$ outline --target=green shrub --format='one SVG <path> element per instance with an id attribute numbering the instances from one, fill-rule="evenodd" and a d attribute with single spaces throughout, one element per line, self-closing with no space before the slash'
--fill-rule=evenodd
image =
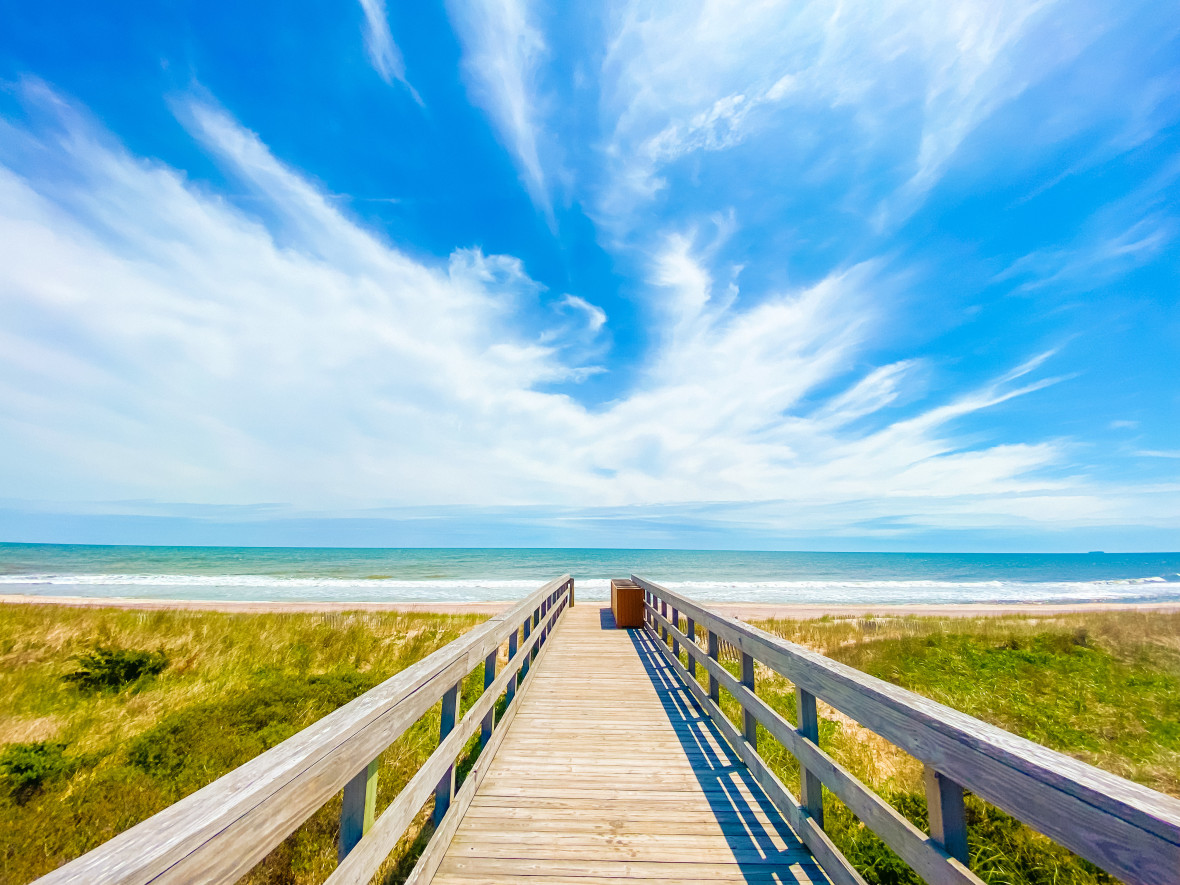
<path id="1" fill-rule="evenodd" d="M 485 616 L 389 612 L 227 614 L 214 612 L 91 609 L 16 604 L 0 606 L 0 720 L 18 740 L 65 741 L 64 770 L 56 776 L 47 770 L 40 787 L 11 795 L 9 779 L 0 775 L 0 885 L 27 883 L 92 849 L 265 750 L 482 622 Z M 303 885 L 323 881 L 336 865 L 340 796 L 328 802 L 243 879 L 243 885 Z M 377 809 L 385 808 L 438 744 L 438 704 L 381 756 Z M 157 649 L 167 655 L 167 669 L 140 668 L 120 673 L 116 663 L 132 649 Z M 421 813 L 386 865 L 404 870 L 429 813 Z M 62 676 L 74 669 L 95 673 L 84 680 L 99 690 L 78 690 Z M 105 653 L 77 657 L 101 647 Z M 110 681 L 97 674 L 115 670 Z"/>
<path id="2" fill-rule="evenodd" d="M 114 648 L 100 645 L 90 652 L 80 655 L 76 658 L 78 665 L 76 669 L 65 676 L 65 680 L 88 692 L 109 691 L 118 691 L 143 679 L 160 673 L 168 666 L 168 658 L 161 652 L 152 652 L 139 650 Z"/>
<path id="3" fill-rule="evenodd" d="M 9 744 L 0 755 L 0 773 L 11 795 L 18 804 L 23 804 L 48 781 L 68 771 L 71 767 L 70 761 L 64 756 L 65 743 L 42 741 L 38 742 Z"/>
<path id="4" fill-rule="evenodd" d="M 1180 739 L 1180 657 L 1176 652 L 1177 620 L 1150 622 L 1122 613 L 1058 618 L 955 620 L 894 619 L 882 628 L 867 629 L 863 624 L 803 622 L 772 624 L 785 638 L 803 638 L 835 659 L 1035 741 L 1174 794 L 1180 781 L 1175 760 Z M 1115 885 L 1115 878 L 997 808 L 968 793 L 965 800 L 970 868 L 986 885 Z M 836 730 L 824 735 L 821 715 L 821 744 L 920 830 L 927 828 L 927 809 L 914 761 L 900 750 L 873 743 L 873 765 L 857 754 L 865 739 L 858 727 L 839 723 Z M 831 839 L 870 885 L 921 885 L 921 878 L 830 793 L 825 799 L 825 825 Z M 760 683 L 759 694 L 790 719 L 796 697 L 786 681 L 770 675 Z M 787 783 L 795 774 L 781 754 L 767 761 Z M 737 703 L 722 696 L 734 717 Z"/>
<path id="5" fill-rule="evenodd" d="M 306 677 L 274 677 L 233 697 L 193 705 L 171 713 L 130 743 L 127 758 L 131 765 L 166 783 L 178 798 L 272 747 L 378 684 L 377 676 L 350 670 Z"/>

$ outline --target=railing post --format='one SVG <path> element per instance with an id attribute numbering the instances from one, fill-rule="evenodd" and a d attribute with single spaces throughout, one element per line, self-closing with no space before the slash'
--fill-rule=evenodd
<path id="1" fill-rule="evenodd" d="M 757 750 L 757 721 L 752 711 L 743 705 L 743 737 L 753 750 Z M 749 689 L 752 694 L 755 690 L 755 666 L 754 658 L 749 654 L 743 651 L 741 655 L 741 684 Z"/>
<path id="2" fill-rule="evenodd" d="M 800 803 L 819 827 L 823 828 L 823 809 L 822 784 L 818 777 L 801 764 L 800 789 Z M 815 696 L 796 685 L 798 733 L 818 746 L 819 741 L 817 704 Z"/>
<path id="3" fill-rule="evenodd" d="M 533 623 L 532 615 L 525 618 L 523 625 L 523 641 L 527 642 L 531 634 Z M 526 654 L 522 663 L 519 678 L 522 682 L 529 670 L 532 654 L 531 649 L 528 655 Z"/>
<path id="4" fill-rule="evenodd" d="M 671 620 L 674 627 L 679 631 L 679 613 L 677 609 L 673 607 L 671 611 Z M 678 658 L 680 653 L 679 642 L 674 636 L 672 643 L 673 655 Z"/>
<path id="5" fill-rule="evenodd" d="M 690 618 L 686 618 L 687 634 L 693 645 L 697 646 L 695 620 Z M 688 656 L 688 667 L 690 675 L 695 679 L 697 674 L 697 659 L 690 653 Z"/>
<path id="6" fill-rule="evenodd" d="M 942 844 L 947 853 L 964 864 L 968 863 L 968 851 L 963 788 L 937 771 L 931 766 L 924 765 L 924 779 L 928 810 L 928 816 L 931 838 Z"/>
<path id="7" fill-rule="evenodd" d="M 708 630 L 708 656 L 715 662 L 719 661 L 720 644 L 718 635 L 714 631 Z M 708 680 L 708 692 L 710 700 L 719 705 L 720 701 L 719 692 L 719 683 L 716 677 L 710 672 Z"/>
<path id="8" fill-rule="evenodd" d="M 440 824 L 449 807 L 454 794 L 455 782 L 455 766 L 451 764 L 437 785 L 435 793 L 434 822 L 436 827 Z M 442 699 L 440 722 L 440 744 L 456 725 L 461 681 L 446 691 Z"/>
<path id="9" fill-rule="evenodd" d="M 487 691 L 495 680 L 499 648 L 497 647 L 490 652 L 485 659 L 484 666 L 484 690 Z M 491 738 L 494 726 L 495 708 L 494 704 L 484 716 L 481 726 L 480 747 L 484 747 Z"/>
<path id="10" fill-rule="evenodd" d="M 660 615 L 666 620 L 668 616 L 668 606 L 666 600 L 660 599 Z M 666 644 L 668 635 L 666 627 L 661 623 L 660 630 L 661 638 Z"/>
<path id="11" fill-rule="evenodd" d="M 569 607 L 574 607 L 575 603 L 575 583 L 573 578 L 571 578 L 568 584 L 569 591 L 568 602 Z"/>
<path id="12" fill-rule="evenodd" d="M 518 680 L 523 674 L 523 667 L 518 665 L 517 675 L 509 679 L 506 689 L 506 704 L 511 704 L 515 696 L 517 687 Z M 509 665 L 511 666 L 512 659 L 516 656 L 519 646 L 520 629 L 518 627 L 509 637 L 508 651 Z"/>
<path id="13" fill-rule="evenodd" d="M 341 812 L 338 849 L 338 860 L 342 861 L 360 841 L 363 836 L 371 827 L 374 821 L 379 762 L 379 758 L 372 761 L 344 786 Z"/>

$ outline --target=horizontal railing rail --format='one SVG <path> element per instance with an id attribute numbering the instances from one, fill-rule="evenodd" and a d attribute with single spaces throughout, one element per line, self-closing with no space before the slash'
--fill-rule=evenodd
<path id="1" fill-rule="evenodd" d="M 573 578 L 566 574 L 542 586 L 526 598 L 256 758 L 86 854 L 38 880 L 38 885 L 139 885 L 143 883 L 234 883 L 329 800 L 343 789 L 338 866 L 327 881 L 334 884 L 369 882 L 417 814 L 434 794 L 436 829 L 411 874 L 411 882 L 428 882 L 519 704 L 512 703 L 547 650 L 544 642 L 574 598 Z M 374 819 L 377 763 L 381 754 L 441 699 L 440 744 L 379 818 Z M 456 722 L 462 681 L 483 662 L 485 691 L 461 719 Z M 455 763 L 475 729 L 481 730 L 482 750 L 458 793 L 455 789 Z M 497 674 L 499 650 L 508 641 L 508 664 Z M 507 704 L 497 722 L 495 704 L 503 693 Z"/>
<path id="2" fill-rule="evenodd" d="M 675 670 L 832 879 L 841 885 L 863 885 L 863 880 L 824 833 L 822 791 L 825 786 L 927 882 L 942 885 L 981 882 L 968 868 L 964 791 L 970 791 L 1130 885 L 1180 884 L 1180 801 L 1124 779 L 1027 740 L 727 616 L 650 581 L 631 576 L 645 592 L 645 625 Z M 922 761 L 931 834 L 922 832 L 819 747 L 817 698 Z M 792 725 L 755 694 L 754 661 L 795 683 L 798 725 Z M 796 800 L 757 752 L 758 724 L 793 754 L 800 764 L 800 795 Z M 721 712 L 719 688 L 725 688 L 743 709 L 741 730 Z M 735 677 L 719 661 L 722 642 L 731 645 L 741 660 L 741 678 Z M 708 676 L 707 691 L 696 680 L 698 664 Z M 679 659 L 683 648 L 689 666 Z"/>

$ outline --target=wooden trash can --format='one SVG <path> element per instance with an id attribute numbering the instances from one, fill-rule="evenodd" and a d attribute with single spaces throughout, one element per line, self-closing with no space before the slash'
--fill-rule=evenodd
<path id="1" fill-rule="evenodd" d="M 628 579 L 611 579 L 611 607 L 614 617 L 616 627 L 623 628 L 638 628 L 643 626 L 644 612 L 644 596 L 642 588 Z"/>

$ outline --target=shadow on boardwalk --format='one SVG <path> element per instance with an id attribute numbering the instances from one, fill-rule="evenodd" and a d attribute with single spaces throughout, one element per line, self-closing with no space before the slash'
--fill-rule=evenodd
<path id="1" fill-rule="evenodd" d="M 816 869 L 802 870 L 798 863 L 799 852 L 806 850 L 777 810 L 681 681 L 660 651 L 654 639 L 642 628 L 627 631 L 691 765 L 695 776 L 747 882 L 813 882 L 818 878 Z M 603 629 L 615 628 L 610 609 L 603 609 L 601 621 Z"/>

